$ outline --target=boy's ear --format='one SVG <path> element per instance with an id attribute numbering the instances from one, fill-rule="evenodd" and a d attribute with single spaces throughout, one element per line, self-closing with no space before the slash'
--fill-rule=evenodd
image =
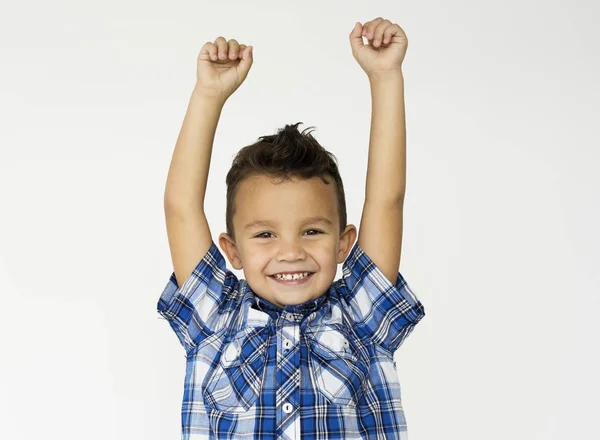
<path id="1" fill-rule="evenodd" d="M 225 233 L 221 233 L 219 236 L 219 244 L 222 250 L 226 255 L 231 264 L 234 269 L 241 270 L 243 267 L 242 263 L 241 258 L 238 251 L 237 246 L 234 241 L 229 235 Z"/>
<path id="2" fill-rule="evenodd" d="M 352 224 L 348 224 L 345 229 L 340 238 L 339 248 L 337 258 L 337 263 L 340 264 L 344 262 L 352 248 L 357 236 L 357 231 L 356 227 Z"/>

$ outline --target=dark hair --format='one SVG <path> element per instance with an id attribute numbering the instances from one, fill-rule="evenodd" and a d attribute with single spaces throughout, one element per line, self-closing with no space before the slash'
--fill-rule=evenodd
<path id="1" fill-rule="evenodd" d="M 285 181 L 293 177 L 307 179 L 313 177 L 320 177 L 324 183 L 329 184 L 327 177 L 332 177 L 336 185 L 340 231 L 340 235 L 344 231 L 347 220 L 345 197 L 342 180 L 338 170 L 337 160 L 335 156 L 320 145 L 308 130 L 315 127 L 310 127 L 300 133 L 297 127 L 301 122 L 291 125 L 286 125 L 274 135 L 261 136 L 256 143 L 243 147 L 236 155 L 226 177 L 227 191 L 226 222 L 227 234 L 235 240 L 233 224 L 232 219 L 236 209 L 234 201 L 239 185 L 244 179 L 258 175 L 264 175 Z"/>

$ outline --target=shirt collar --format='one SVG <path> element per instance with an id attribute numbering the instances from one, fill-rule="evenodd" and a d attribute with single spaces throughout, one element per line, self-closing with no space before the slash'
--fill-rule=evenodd
<path id="1" fill-rule="evenodd" d="M 321 306 L 330 292 L 328 291 L 318 298 L 300 304 L 292 305 L 286 305 L 282 308 L 259 296 L 254 293 L 254 305 L 260 310 L 267 312 L 274 312 L 278 314 L 283 312 L 287 312 L 304 316 L 314 311 Z"/>

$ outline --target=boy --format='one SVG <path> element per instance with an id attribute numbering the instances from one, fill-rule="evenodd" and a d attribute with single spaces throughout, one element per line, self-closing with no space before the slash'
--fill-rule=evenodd
<path id="1" fill-rule="evenodd" d="M 350 34 L 353 55 L 370 79 L 373 109 L 365 201 L 357 244 L 355 225 L 346 225 L 345 195 L 335 159 L 310 134 L 298 133 L 296 123 L 239 151 L 227 176 L 227 232 L 219 235 L 219 244 L 234 269 L 243 270 L 245 278 L 240 280 L 226 268 L 225 260 L 212 239 L 203 206 L 213 140 L 222 105 L 247 77 L 252 61 L 252 48 L 221 37 L 204 45 L 198 57 L 197 81 L 174 153 L 165 190 L 165 213 L 174 270 L 159 300 L 158 313 L 168 320 L 186 351 L 186 369 L 182 413 L 182 439 L 406 439 L 406 422 L 402 406 L 400 386 L 393 354 L 424 315 L 424 309 L 399 272 L 405 180 L 405 142 L 402 61 L 408 43 L 401 27 L 379 17 L 363 26 L 357 23 Z M 337 265 L 343 263 L 344 277 L 334 282 Z M 363 46 L 363 35 L 372 44 Z"/>

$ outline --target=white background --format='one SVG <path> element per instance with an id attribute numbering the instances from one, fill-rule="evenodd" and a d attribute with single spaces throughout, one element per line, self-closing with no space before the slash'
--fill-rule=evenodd
<path id="1" fill-rule="evenodd" d="M 163 208 L 163 194 L 170 160 L 196 77 L 196 57 L 203 44 L 220 36 L 254 46 L 254 64 L 244 85 L 226 102 L 216 134 L 206 202 L 207 214 L 214 239 L 225 229 L 225 176 L 238 149 L 286 125 L 301 121 L 316 128 L 312 135 L 338 158 L 347 196 L 349 222 L 359 226 L 364 192 L 371 106 L 368 79 L 352 56 L 348 36 L 356 21 L 363 23 L 381 16 L 401 25 L 410 40 L 404 65 L 407 124 L 407 180 L 401 272 L 426 308 L 426 316 L 396 353 L 410 440 L 600 439 L 598 423 L 600 304 L 598 135 L 599 69 L 598 4 L 591 1 L 387 1 L 371 2 L 330 1 L 46 2 L 3 2 L 0 11 L 0 290 L 1 296 L 0 439 L 178 439 L 185 364 L 184 350 L 166 321 L 159 318 L 155 305 L 172 272 Z"/>

